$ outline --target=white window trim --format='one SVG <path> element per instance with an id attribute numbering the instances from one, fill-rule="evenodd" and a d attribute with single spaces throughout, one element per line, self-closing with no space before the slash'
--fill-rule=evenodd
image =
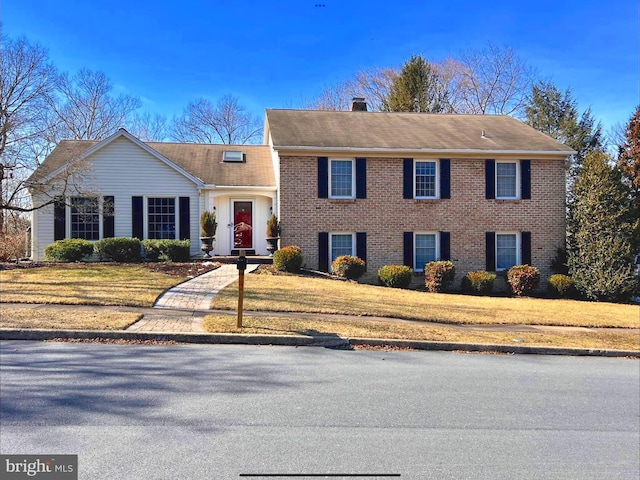
<path id="1" fill-rule="evenodd" d="M 148 195 L 144 196 L 143 213 L 144 224 L 143 227 L 143 235 L 145 239 L 149 239 L 149 221 L 148 202 L 149 198 L 160 199 L 160 198 L 173 199 L 174 201 L 175 222 L 174 239 L 175 240 L 179 239 L 180 225 L 179 198 L 178 196 L 162 195 Z"/>
<path id="2" fill-rule="evenodd" d="M 356 170 L 355 159 L 343 158 L 330 158 L 328 168 L 329 169 L 328 176 L 328 181 L 329 199 L 355 199 L 356 195 Z M 351 195 L 347 196 L 338 196 L 332 194 L 332 170 L 331 166 L 333 161 L 347 161 L 351 162 L 352 166 L 351 191 Z"/>
<path id="3" fill-rule="evenodd" d="M 103 207 L 104 197 L 100 195 L 96 196 L 71 195 L 71 196 L 66 197 L 65 214 L 65 231 L 66 233 L 65 238 L 70 239 L 72 238 L 72 208 L 71 204 L 73 198 L 96 198 L 98 203 L 98 207 L 99 239 L 103 239 L 104 234 L 103 229 L 104 222 L 103 215 Z M 95 242 L 99 240 L 90 240 L 88 241 Z"/>
<path id="4" fill-rule="evenodd" d="M 521 170 L 520 161 L 516 160 L 496 160 L 495 164 L 496 164 L 494 176 L 495 199 L 502 200 L 517 200 L 521 198 Z M 503 164 L 514 164 L 515 162 L 516 167 L 515 190 L 515 196 L 498 196 L 498 169 L 497 165 L 502 163 Z"/>
<path id="5" fill-rule="evenodd" d="M 352 251 L 351 255 L 355 256 L 357 255 L 356 248 L 356 236 L 355 232 L 350 232 L 339 231 L 335 232 L 329 232 L 329 267 L 330 269 L 334 259 L 333 256 L 333 235 L 350 235 L 352 240 L 351 251 Z"/>
<path id="6" fill-rule="evenodd" d="M 419 231 L 413 233 L 413 268 L 414 272 L 423 272 L 424 266 L 417 268 L 416 263 L 417 259 L 416 244 L 416 235 L 435 235 L 435 258 L 436 260 L 440 259 L 440 232 L 430 231 Z"/>
<path id="7" fill-rule="evenodd" d="M 508 269 L 503 268 L 498 268 L 498 243 L 497 239 L 498 235 L 515 235 L 516 239 L 516 252 L 515 265 L 521 265 L 521 233 L 514 231 L 502 231 L 500 232 L 495 232 L 494 241 L 495 248 L 494 253 L 496 272 L 502 272 Z"/>
<path id="8" fill-rule="evenodd" d="M 440 199 L 440 163 L 439 159 L 414 159 L 413 166 L 413 199 Z M 417 176 L 416 171 L 418 162 L 435 162 L 435 196 L 418 196 L 416 193 L 416 183 Z"/>

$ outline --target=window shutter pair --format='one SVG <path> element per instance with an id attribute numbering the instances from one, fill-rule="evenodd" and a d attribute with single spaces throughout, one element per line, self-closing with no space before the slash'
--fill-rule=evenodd
<path id="1" fill-rule="evenodd" d="M 319 232 L 318 237 L 319 255 L 318 253 L 319 263 L 319 271 L 329 272 L 330 268 L 329 237 L 329 232 Z M 356 250 L 355 255 L 366 262 L 367 260 L 367 249 L 366 232 L 356 232 Z"/>
<path id="2" fill-rule="evenodd" d="M 329 198 L 329 161 L 328 157 L 318 157 L 317 160 L 318 186 L 318 198 Z M 356 193 L 355 198 L 360 199 L 366 199 L 366 158 L 356 158 L 355 167 L 355 175 Z"/>
<path id="3" fill-rule="evenodd" d="M 414 246 L 413 242 L 414 238 L 414 232 L 404 232 L 403 237 L 403 264 L 413 269 L 414 267 Z M 450 232 L 439 232 L 440 256 L 440 260 L 451 260 L 450 245 Z"/>
<path id="4" fill-rule="evenodd" d="M 414 199 L 414 158 L 403 158 L 403 199 Z M 451 199 L 450 188 L 450 159 L 439 159 L 440 182 L 439 187 L 441 199 Z"/>
<path id="5" fill-rule="evenodd" d="M 144 237 L 144 202 L 142 196 L 134 196 L 132 199 L 132 237 L 142 240 Z M 179 203 L 178 201 L 179 211 L 178 217 L 179 219 L 179 240 L 190 240 L 190 197 L 179 197 Z"/>
<path id="6" fill-rule="evenodd" d="M 496 239 L 496 232 L 486 232 L 486 271 L 496 271 L 496 259 L 495 257 L 496 247 L 495 243 Z M 524 264 L 530 265 L 532 260 L 532 255 L 531 232 L 520 232 L 521 252 L 521 263 Z"/>
<path id="7" fill-rule="evenodd" d="M 531 199 L 531 160 L 520 160 L 520 191 L 522 199 Z M 496 169 L 495 164 L 495 160 L 485 160 L 485 199 L 495 199 L 495 173 Z"/>
<path id="8" fill-rule="evenodd" d="M 64 197 L 59 196 L 55 198 L 54 207 L 54 241 L 66 239 L 66 205 Z M 114 196 L 103 196 L 103 238 L 109 238 L 114 237 Z"/>

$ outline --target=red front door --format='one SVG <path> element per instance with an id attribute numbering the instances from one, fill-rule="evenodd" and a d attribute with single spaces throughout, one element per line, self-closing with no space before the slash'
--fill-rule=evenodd
<path id="1" fill-rule="evenodd" d="M 252 202 L 248 201 L 233 201 L 234 235 L 234 249 L 252 249 Z"/>

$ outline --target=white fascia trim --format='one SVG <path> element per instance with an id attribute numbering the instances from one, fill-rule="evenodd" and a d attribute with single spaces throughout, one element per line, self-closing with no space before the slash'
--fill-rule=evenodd
<path id="1" fill-rule="evenodd" d="M 385 154 L 427 154 L 431 155 L 440 154 L 452 154 L 475 155 L 489 156 L 498 155 L 507 155 L 526 156 L 530 155 L 539 156 L 567 156 L 578 152 L 572 150 L 560 151 L 530 150 L 492 150 L 470 149 L 433 149 L 429 148 L 417 149 L 383 148 L 353 147 L 330 147 L 308 146 L 274 146 L 274 150 L 285 152 L 305 152 L 310 151 L 335 152 L 369 152 Z"/>
<path id="2" fill-rule="evenodd" d="M 277 191 L 277 186 L 234 186 L 210 184 L 203 184 L 200 188 L 204 190 L 208 189 L 213 190 L 221 190 L 225 189 L 234 190 L 240 190 L 263 191 Z"/>
<path id="3" fill-rule="evenodd" d="M 71 162 L 79 162 L 83 160 L 100 149 L 106 146 L 115 140 L 121 137 L 126 138 L 150 154 L 195 183 L 199 188 L 203 185 L 202 181 L 179 166 L 122 128 L 102 141 L 90 148 L 75 159 L 72 159 Z M 45 182 L 53 178 L 66 169 L 69 164 L 69 162 L 55 170 L 46 177 L 40 182 Z"/>

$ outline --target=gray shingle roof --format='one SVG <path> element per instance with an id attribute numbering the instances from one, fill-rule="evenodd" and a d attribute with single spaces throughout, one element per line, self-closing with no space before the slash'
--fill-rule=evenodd
<path id="1" fill-rule="evenodd" d="M 506 151 L 555 153 L 568 156 L 573 151 L 552 138 L 509 116 L 495 115 L 478 115 L 332 111 L 266 109 L 266 120 L 271 136 L 274 148 L 333 148 L 379 150 L 472 151 Z"/>
<path id="2" fill-rule="evenodd" d="M 159 142 L 144 142 L 150 147 L 189 173 L 208 184 L 223 186 L 259 186 L 270 187 L 275 186 L 275 180 L 269 146 L 259 145 L 221 145 Z M 37 182 L 68 162 L 78 158 L 100 142 L 81 140 L 63 140 L 59 144 L 32 175 L 30 181 Z M 245 155 L 246 162 L 240 163 L 222 163 L 222 156 L 224 150 L 241 150 Z"/>

